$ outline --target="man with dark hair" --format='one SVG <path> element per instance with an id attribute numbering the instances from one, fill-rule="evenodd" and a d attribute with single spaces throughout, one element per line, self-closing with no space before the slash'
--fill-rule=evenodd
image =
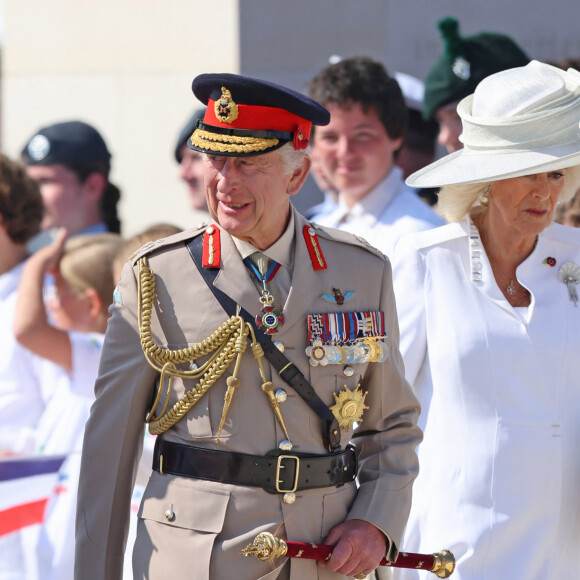
<path id="1" fill-rule="evenodd" d="M 120 190 L 108 180 L 111 155 L 102 137 L 96 129 L 87 123 L 76 121 L 58 123 L 41 128 L 28 140 L 21 153 L 28 175 L 39 184 L 45 207 L 45 214 L 41 227 L 42 231 L 65 226 L 70 235 L 107 232 L 119 233 L 121 225 L 117 215 L 117 204 L 120 198 Z"/>
<path id="2" fill-rule="evenodd" d="M 91 413 L 85 432 L 77 514 L 75 571 L 77 580 L 120 580 L 132 485 L 143 440 L 144 421 L 157 436 L 152 471 L 140 508 L 137 536 L 133 551 L 134 579 L 336 580 L 349 576 L 366 577 L 384 557 L 395 560 L 411 501 L 411 488 L 418 469 L 414 450 L 421 438 L 415 397 L 403 377 L 390 264 L 382 254 L 349 234 L 317 227 L 294 210 L 289 199 L 303 186 L 310 168 L 309 142 L 312 124 L 322 127 L 329 121 L 328 111 L 307 97 L 273 83 L 232 74 L 204 74 L 193 80 L 194 94 L 208 109 L 187 142 L 189 147 L 202 153 L 206 199 L 213 220 L 194 229 L 144 245 L 124 268 L 111 311 Z M 280 558 L 272 563 L 242 556 L 241 551 L 264 531 L 292 540 L 333 545 L 330 559 Z"/>
<path id="3" fill-rule="evenodd" d="M 334 227 L 362 236 L 393 260 L 398 239 L 407 234 L 440 225 L 445 222 L 413 191 L 404 185 L 401 169 L 395 165 L 395 159 L 404 142 L 408 120 L 408 110 L 398 83 L 387 72 L 381 63 L 366 57 L 352 57 L 327 66 L 312 79 L 309 88 L 309 96 L 329 109 L 331 115 L 330 124 L 316 129 L 314 147 L 326 176 L 338 191 L 339 205 L 331 214 L 314 216 L 313 220 L 323 225 Z"/>
<path id="4" fill-rule="evenodd" d="M 437 23 L 444 45 L 444 51 L 427 75 L 425 82 L 425 89 L 423 105 L 423 115 L 425 119 L 435 119 L 439 124 L 438 142 L 451 153 L 464 147 L 459 139 L 462 129 L 461 121 L 456 111 L 459 101 L 473 93 L 479 82 L 491 74 L 511 68 L 525 66 L 530 60 L 523 50 L 509 37 L 502 34 L 485 32 L 465 37 L 460 36 L 458 20 L 448 16 Z"/>

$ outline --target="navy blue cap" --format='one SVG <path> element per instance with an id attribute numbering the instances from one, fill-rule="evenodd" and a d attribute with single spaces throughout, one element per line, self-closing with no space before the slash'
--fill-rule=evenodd
<path id="1" fill-rule="evenodd" d="M 33 135 L 23 149 L 21 155 L 25 165 L 81 164 L 89 164 L 98 163 L 109 164 L 111 157 L 104 140 L 98 131 L 89 124 L 78 121 L 72 121 L 53 124 L 42 128 Z"/>
<path id="2" fill-rule="evenodd" d="M 196 97 L 208 107 L 202 121 L 198 122 L 197 128 L 188 141 L 188 146 L 192 149 L 208 153 L 232 156 L 246 156 L 262 154 L 276 149 L 291 141 L 296 149 L 305 149 L 308 145 L 312 125 L 327 125 L 330 120 L 330 113 L 318 103 L 303 94 L 268 81 L 226 73 L 222 74 L 203 74 L 196 77 L 192 84 L 192 89 Z"/>
<path id="3" fill-rule="evenodd" d="M 206 108 L 203 107 L 196 110 L 181 130 L 178 136 L 174 152 L 174 155 L 177 162 L 181 164 L 182 157 L 181 152 L 182 146 L 186 144 L 197 126 L 197 121 L 202 120 L 205 114 Z"/>

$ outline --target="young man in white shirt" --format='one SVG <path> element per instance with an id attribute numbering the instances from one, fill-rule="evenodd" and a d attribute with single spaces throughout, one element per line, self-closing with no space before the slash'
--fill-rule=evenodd
<path id="1" fill-rule="evenodd" d="M 404 142 L 408 113 L 401 90 L 396 80 L 390 77 L 382 64 L 367 57 L 353 57 L 328 66 L 318 73 L 310 83 L 309 91 L 311 98 L 319 102 L 331 112 L 331 120 L 327 126 L 316 128 L 314 148 L 326 175 L 339 192 L 338 205 L 330 214 L 313 216 L 314 221 L 326 226 L 335 227 L 363 237 L 393 260 L 397 242 L 403 235 L 441 225 L 445 222 L 412 190 L 404 184 L 401 169 L 395 166 L 395 159 Z"/>

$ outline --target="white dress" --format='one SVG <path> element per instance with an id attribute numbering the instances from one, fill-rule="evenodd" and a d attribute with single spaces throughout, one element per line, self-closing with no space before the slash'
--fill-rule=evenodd
<path id="1" fill-rule="evenodd" d="M 580 265 L 580 230 L 553 224 L 542 233 L 532 254 L 518 267 L 517 278 L 532 294 L 529 308 L 513 309 L 498 288 L 474 225 L 454 223 L 409 237 L 399 245 L 399 259 L 393 272 L 407 379 L 414 387 L 423 407 L 420 421 L 425 438 L 419 449 L 420 473 L 414 485 L 412 509 L 402 548 L 407 551 L 431 553 L 446 547 L 458 558 L 454 580 L 559 580 L 578 577 L 578 558 L 580 551 L 580 309 L 570 299 L 567 286 L 559 280 L 559 267 L 568 262 Z M 429 573 L 395 571 L 395 579 L 430 578 Z"/>

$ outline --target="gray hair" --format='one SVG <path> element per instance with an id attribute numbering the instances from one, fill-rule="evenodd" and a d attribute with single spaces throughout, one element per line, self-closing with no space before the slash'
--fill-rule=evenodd
<path id="1" fill-rule="evenodd" d="M 484 193 L 488 187 L 493 187 L 493 182 L 487 182 L 483 183 L 449 185 L 442 187 L 438 195 L 438 212 L 446 219 L 451 222 L 462 221 L 468 214 L 477 215 L 486 211 L 486 203 Z M 559 202 L 567 201 L 572 197 L 580 186 L 580 165 L 566 168 L 564 179 L 564 185 L 559 197 Z"/>
<path id="2" fill-rule="evenodd" d="M 292 142 L 288 142 L 277 150 L 280 156 L 284 175 L 291 175 L 298 169 L 301 167 L 306 157 L 310 157 L 310 144 L 307 148 L 299 150 L 294 149 L 294 146 Z"/>

